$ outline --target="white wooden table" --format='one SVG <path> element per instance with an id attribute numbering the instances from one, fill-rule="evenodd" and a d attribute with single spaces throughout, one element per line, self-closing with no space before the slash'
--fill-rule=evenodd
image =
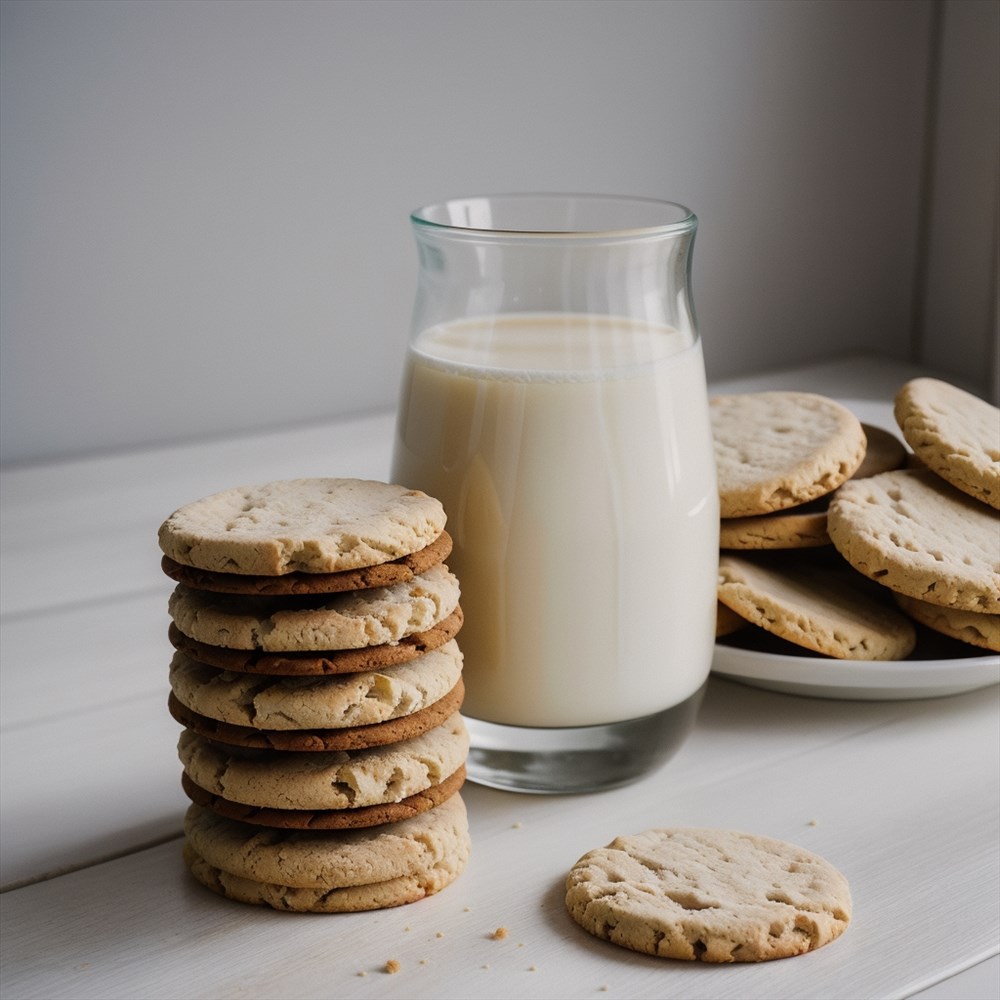
<path id="1" fill-rule="evenodd" d="M 189 500 L 235 484 L 309 475 L 387 477 L 393 415 L 381 414 L 300 430 L 4 471 L 2 502 L 2 669 L 0 673 L 0 763 L 2 782 L 0 996 L 14 998 L 587 997 L 781 998 L 848 997 L 997 998 L 1000 986 L 1000 687 L 928 700 L 854 701 L 797 697 L 713 679 L 694 735 L 672 762 L 634 786 L 594 796 L 536 798 L 466 785 L 475 855 L 464 875 L 444 893 L 405 908 L 358 915 L 295 916 L 228 902 L 196 885 L 180 860 L 180 821 L 186 805 L 175 748 L 179 728 L 167 714 L 166 599 L 172 585 L 160 573 L 155 531 L 163 517 Z M 854 922 L 841 940 L 808 956 L 754 966 L 710 967 L 638 956 L 588 936 L 564 915 L 561 884 L 576 857 L 620 834 L 667 824 L 739 828 L 799 843 L 831 859 L 850 879 L 855 905 Z M 913 371 L 891 363 L 845 361 L 714 386 L 715 392 L 791 387 L 883 403 Z M 402 967 L 396 976 L 383 971 L 390 958 Z M 490 937 L 498 925 L 510 931 L 503 941 Z"/>

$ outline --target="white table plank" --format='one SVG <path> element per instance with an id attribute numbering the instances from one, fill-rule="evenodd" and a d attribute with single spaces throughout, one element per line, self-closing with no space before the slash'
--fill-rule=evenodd
<path id="1" fill-rule="evenodd" d="M 606 985 L 611 996 L 707 998 L 901 996 L 996 953 L 997 923 L 966 918 L 996 911 L 996 841 L 1000 827 L 996 799 L 982 792 L 998 783 L 997 690 L 933 702 L 911 703 L 882 724 L 837 737 L 836 715 L 879 715 L 875 705 L 809 701 L 718 683 L 701 734 L 667 767 L 631 789 L 554 801 L 469 786 L 466 792 L 476 852 L 464 876 L 439 896 L 397 911 L 303 919 L 228 903 L 193 885 L 182 869 L 177 841 L 5 895 L 2 933 L 8 994 L 20 997 L 403 997 L 590 996 Z M 562 912 L 562 880 L 576 856 L 622 832 L 681 824 L 737 827 L 792 840 L 824 854 L 849 876 L 855 899 L 855 919 L 843 939 L 811 955 L 761 966 L 700 967 L 635 955 L 585 935 Z M 823 736 L 810 746 L 769 733 L 782 715 L 792 721 L 801 711 Z M 720 740 L 731 755 L 713 780 L 704 775 L 705 740 Z M 738 750 L 759 739 L 770 750 L 783 741 L 785 750 L 759 765 Z M 398 977 L 380 971 L 391 957 L 403 966 Z M 500 924 L 510 930 L 504 942 L 488 937 Z M 94 915 L 96 897 L 116 901 Z"/>

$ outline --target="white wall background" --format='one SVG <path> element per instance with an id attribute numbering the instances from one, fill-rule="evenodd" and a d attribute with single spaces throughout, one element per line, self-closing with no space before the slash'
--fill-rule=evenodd
<path id="1" fill-rule="evenodd" d="M 694 287 L 710 377 L 717 378 L 859 350 L 930 362 L 988 387 L 996 356 L 996 0 L 527 0 L 315 0 L 4 0 L 0 28 L 2 363 L 0 442 L 4 461 L 19 462 L 275 426 L 394 405 L 414 286 L 415 260 L 407 216 L 418 205 L 456 195 L 522 190 L 569 190 L 646 195 L 685 202 L 700 215 Z M 955 245 L 977 273 L 949 286 Z"/>

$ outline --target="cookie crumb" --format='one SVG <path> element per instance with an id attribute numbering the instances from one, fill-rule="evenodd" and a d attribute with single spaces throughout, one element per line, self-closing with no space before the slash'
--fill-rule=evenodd
<path id="1" fill-rule="evenodd" d="M 606 984 L 604 984 L 599 987 L 599 991 L 602 992 L 608 992 L 609 988 Z"/>
<path id="2" fill-rule="evenodd" d="M 513 829 L 521 829 L 523 824 L 519 821 L 515 822 L 511 825 L 512 830 Z"/>
<path id="3" fill-rule="evenodd" d="M 444 937 L 445 935 L 443 931 L 439 931 L 436 933 L 436 937 L 440 939 Z"/>
<path id="4" fill-rule="evenodd" d="M 367 971 L 362 970 L 357 973 L 358 978 L 359 977 L 365 977 L 368 975 Z"/>
<path id="5" fill-rule="evenodd" d="M 538 971 L 536 965 L 532 964 L 533 965 L 529 966 L 528 971 L 533 972 Z"/>
<path id="6" fill-rule="evenodd" d="M 814 819 L 810 819 L 806 825 L 810 827 L 817 827 L 819 824 L 818 820 Z"/>
<path id="7" fill-rule="evenodd" d="M 493 932 L 491 936 L 493 940 L 502 940 L 508 938 L 508 932 L 507 928 L 503 926 L 498 926 Z"/>
<path id="8" fill-rule="evenodd" d="M 427 965 L 429 961 L 425 958 L 419 960 L 419 964 L 422 965 Z"/>
<path id="9" fill-rule="evenodd" d="M 401 967 L 399 962 L 395 959 L 390 959 L 385 964 L 385 972 L 388 974 L 395 974 L 399 972 Z"/>
<path id="10" fill-rule="evenodd" d="M 490 969 L 490 965 L 487 963 L 488 964 L 484 964 L 482 967 L 483 970 L 488 970 Z"/>
<path id="11" fill-rule="evenodd" d="M 471 907 L 467 906 L 463 907 L 463 912 L 467 912 L 465 913 L 471 912 Z"/>

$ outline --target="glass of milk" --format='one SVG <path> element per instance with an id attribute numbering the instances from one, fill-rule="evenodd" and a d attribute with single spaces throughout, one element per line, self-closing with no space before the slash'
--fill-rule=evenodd
<path id="1" fill-rule="evenodd" d="M 697 219 L 682 205 L 636 198 L 537 194 L 462 199 L 422 208 L 410 216 L 419 252 L 419 284 L 398 410 L 392 480 L 437 496 L 444 505 L 455 547 L 447 563 L 460 580 L 465 624 L 457 639 L 464 653 L 465 715 L 472 740 L 468 769 L 471 780 L 505 789 L 545 793 L 596 791 L 632 782 L 664 762 L 678 749 L 694 721 L 709 672 L 714 642 L 719 511 L 704 367 L 690 291 L 690 264 Z"/>

